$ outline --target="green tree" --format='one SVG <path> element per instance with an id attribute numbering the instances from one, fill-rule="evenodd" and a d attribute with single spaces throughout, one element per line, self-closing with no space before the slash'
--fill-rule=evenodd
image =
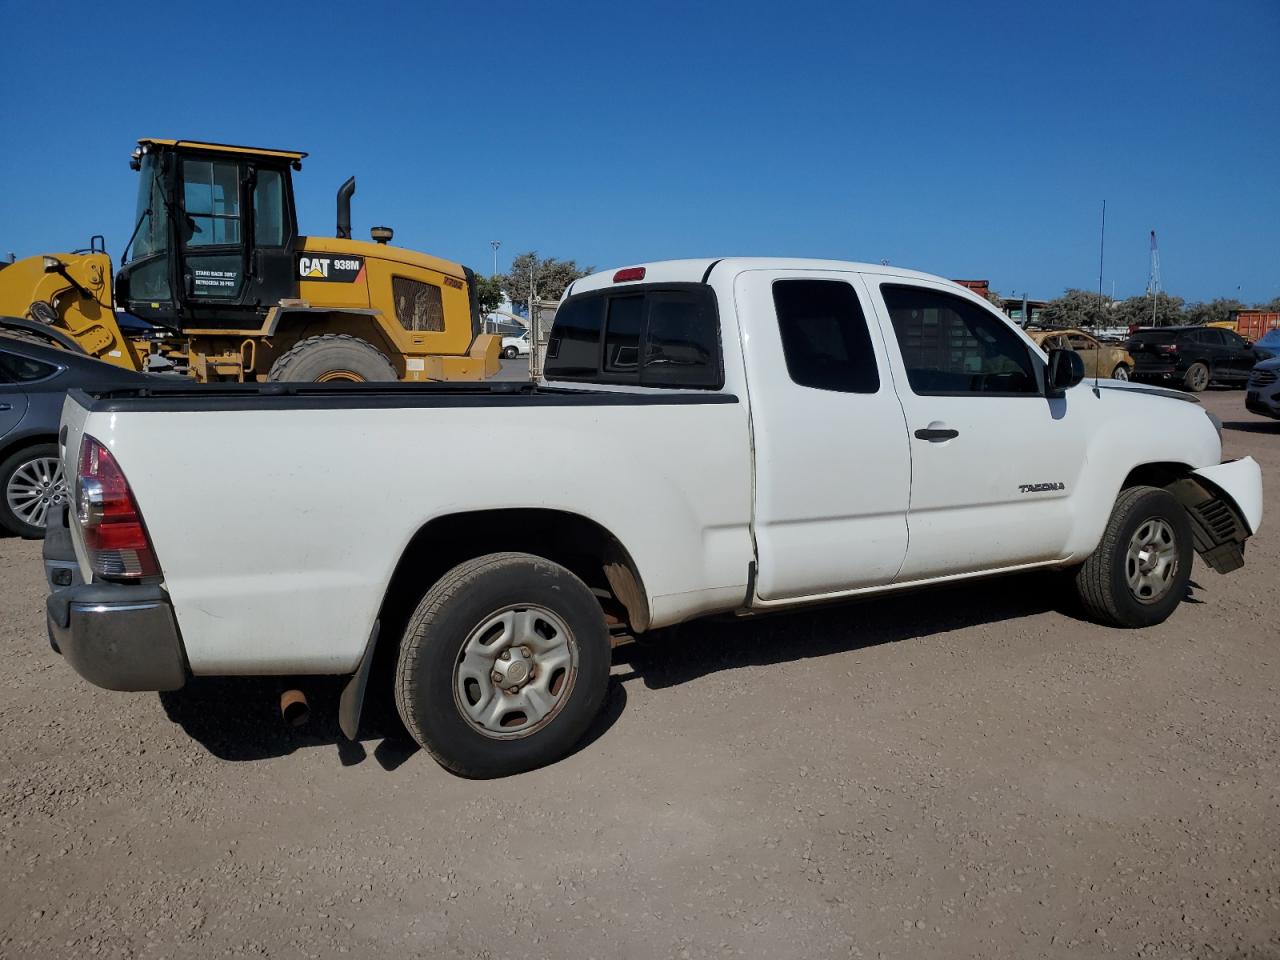
<path id="1" fill-rule="evenodd" d="M 505 278 L 500 275 L 488 277 L 476 274 L 474 278 L 481 316 L 491 313 L 501 305 L 503 297 L 503 283 Z"/>
<path id="2" fill-rule="evenodd" d="M 1269 312 L 1280 312 L 1280 295 L 1267 302 L 1258 303 L 1255 308 L 1261 310 Z"/>
<path id="3" fill-rule="evenodd" d="M 1074 288 L 1065 290 L 1063 295 L 1049 302 L 1039 314 L 1039 322 L 1052 325 L 1083 328 L 1110 325 L 1113 321 L 1109 298 L 1095 292 Z"/>
<path id="4" fill-rule="evenodd" d="M 1185 318 L 1187 322 L 1203 324 L 1231 320 L 1233 312 L 1245 309 L 1245 304 L 1235 298 L 1217 298 L 1208 302 L 1199 302 L 1188 305 L 1185 310 Z"/>
<path id="5" fill-rule="evenodd" d="M 1112 314 L 1113 321 L 1119 325 L 1163 326 L 1184 323 L 1183 307 L 1184 299 L 1162 292 L 1154 297 L 1154 321 L 1153 317 L 1153 296 L 1149 294 L 1130 297 L 1116 305 Z"/>
<path id="6" fill-rule="evenodd" d="M 508 274 L 500 278 L 502 286 L 514 305 L 527 308 L 530 292 L 531 272 L 536 297 L 541 300 L 558 300 L 571 282 L 592 272 L 594 267 L 579 268 L 574 260 L 559 260 L 553 257 L 541 259 L 535 250 L 515 256 Z"/>

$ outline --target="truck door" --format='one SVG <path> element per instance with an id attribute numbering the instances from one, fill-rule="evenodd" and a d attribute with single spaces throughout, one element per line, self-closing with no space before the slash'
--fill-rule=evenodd
<path id="1" fill-rule="evenodd" d="M 743 325 L 755 455 L 755 535 L 758 559 L 756 590 L 761 599 L 772 600 L 845 591 L 888 583 L 896 576 L 907 552 L 907 513 L 910 485 L 910 453 L 902 409 L 889 374 L 885 345 L 856 274 L 837 271 L 759 271 L 745 271 L 735 279 L 735 300 Z"/>
<path id="2" fill-rule="evenodd" d="M 177 232 L 180 244 L 181 260 L 180 274 L 184 298 L 192 308 L 214 304 L 239 305 L 246 279 L 247 265 L 241 192 L 241 164 L 236 159 L 183 156 L 180 161 L 181 205 Z"/>
<path id="3" fill-rule="evenodd" d="M 909 514 L 910 545 L 898 579 L 908 581 L 1061 559 L 1072 525 L 1070 498 L 1083 465 L 1087 428 L 1079 398 L 1047 399 L 1042 389 L 1043 361 L 1005 318 L 940 282 L 867 275 L 868 288 L 890 347 L 910 437 L 912 472 Z"/>

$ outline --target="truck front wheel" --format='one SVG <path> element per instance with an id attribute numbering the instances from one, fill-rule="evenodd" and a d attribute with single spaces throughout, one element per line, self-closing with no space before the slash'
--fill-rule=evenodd
<path id="1" fill-rule="evenodd" d="M 1117 499 L 1098 547 L 1078 570 L 1074 579 L 1077 593 L 1087 613 L 1100 624 L 1134 628 L 1160 624 L 1172 614 L 1185 595 L 1191 571 L 1193 548 L 1190 522 L 1181 504 L 1166 490 L 1148 486 L 1138 486 L 1124 490 Z"/>
<path id="2" fill-rule="evenodd" d="M 453 568 L 427 591 L 410 619 L 401 643 L 395 681 L 396 704 L 410 734 L 444 767 L 465 777 L 490 778 L 514 774 L 556 761 L 571 751 L 599 713 L 607 688 L 612 653 L 603 612 L 589 588 L 569 570 L 539 557 L 518 553 L 489 554 Z"/>

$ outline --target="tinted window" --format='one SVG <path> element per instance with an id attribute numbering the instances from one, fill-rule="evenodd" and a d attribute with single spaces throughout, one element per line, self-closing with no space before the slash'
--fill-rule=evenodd
<path id="1" fill-rule="evenodd" d="M 1132 336 L 1128 342 L 1131 343 L 1169 343 L 1177 339 L 1179 335 L 1178 331 L 1173 331 L 1166 330 L 1162 331 L 1140 331 Z"/>
<path id="2" fill-rule="evenodd" d="M 284 243 L 284 213 L 283 178 L 279 171 L 259 168 L 253 191 L 254 237 L 256 244 L 262 246 L 278 246 Z"/>
<path id="3" fill-rule="evenodd" d="M 639 366 L 639 347 L 645 308 L 645 296 L 617 296 L 609 298 L 605 338 L 604 369 L 608 371 L 635 372 Z"/>
<path id="4" fill-rule="evenodd" d="M 0 381 L 16 383 L 30 382 L 43 379 L 57 372 L 57 366 L 14 354 L 0 352 Z"/>
<path id="5" fill-rule="evenodd" d="M 714 296 L 704 285 L 687 284 L 678 289 L 634 286 L 615 292 L 603 290 L 567 299 L 557 312 L 548 342 L 544 373 L 548 379 L 590 380 L 658 387 L 717 388 L 723 384 Z"/>
<path id="6" fill-rule="evenodd" d="M 585 297 L 567 300 L 557 311 L 549 338 L 543 373 L 549 378 L 578 379 L 593 378 L 598 374 L 600 359 L 600 340 L 603 312 L 606 302 L 604 297 Z"/>
<path id="7" fill-rule="evenodd" d="M 792 380 L 799 385 L 826 390 L 856 393 L 873 393 L 879 390 L 879 380 L 874 353 L 863 311 L 853 288 L 844 281 L 796 279 L 776 281 L 773 285 L 773 296 L 787 369 Z"/>
<path id="8" fill-rule="evenodd" d="M 1012 329 L 981 306 L 960 297 L 921 287 L 885 284 L 881 287 L 903 358 L 911 388 L 916 394 L 1038 394 L 1039 388 L 1029 351 Z"/>
<path id="9" fill-rule="evenodd" d="M 1237 349 L 1242 349 L 1248 346 L 1247 341 L 1235 332 L 1221 329 L 1221 333 L 1227 345 L 1232 348 Z"/>
<path id="10" fill-rule="evenodd" d="M 648 317 L 641 382 L 645 386 L 694 387 L 717 387 L 721 385 L 716 317 L 710 306 L 708 297 L 698 297 L 683 293 L 656 292 L 648 295 Z"/>

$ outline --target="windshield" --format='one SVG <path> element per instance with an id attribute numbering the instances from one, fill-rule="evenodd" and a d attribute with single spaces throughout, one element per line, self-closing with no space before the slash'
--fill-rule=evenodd
<path id="1" fill-rule="evenodd" d="M 130 260 L 136 260 L 166 251 L 168 246 L 168 236 L 161 182 L 157 165 L 157 154 L 147 153 L 141 159 L 135 222 L 138 226 L 131 250 Z"/>
<path id="2" fill-rule="evenodd" d="M 1269 330 L 1255 342 L 1259 345 L 1270 348 L 1280 348 L 1280 328 L 1274 328 Z"/>

